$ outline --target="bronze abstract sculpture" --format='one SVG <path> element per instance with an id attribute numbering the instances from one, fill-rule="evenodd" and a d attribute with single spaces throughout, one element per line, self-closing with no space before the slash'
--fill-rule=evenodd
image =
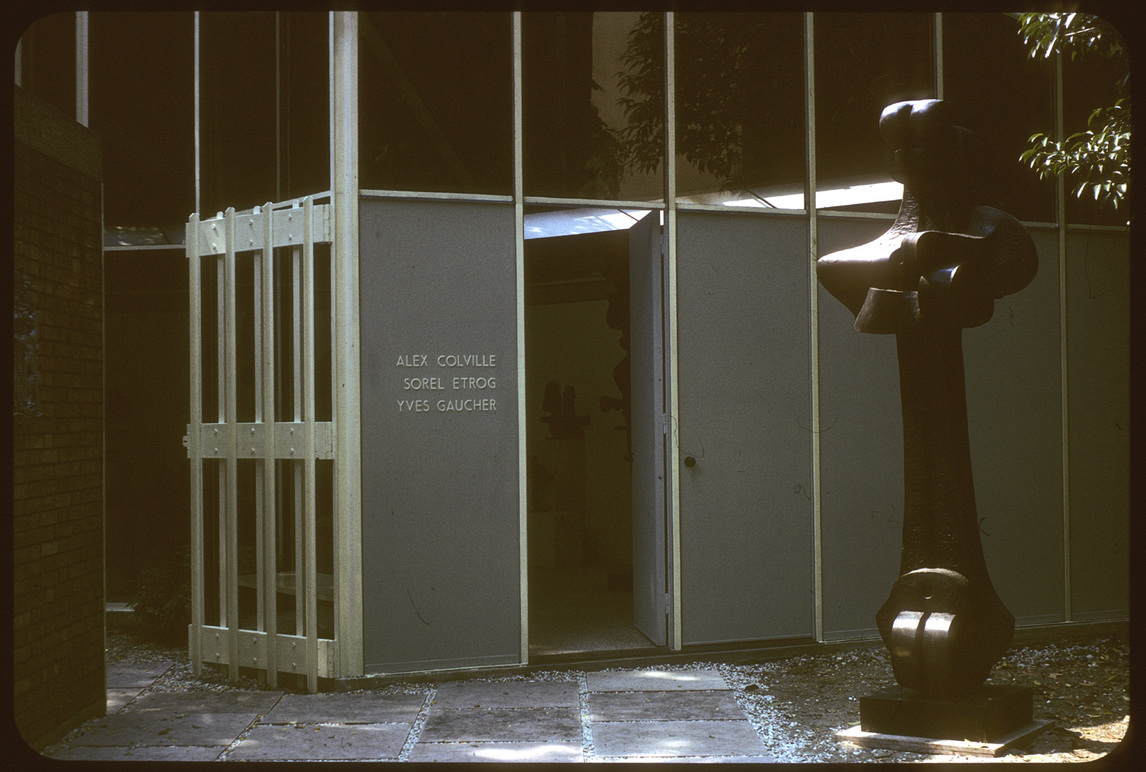
<path id="1" fill-rule="evenodd" d="M 896 334 L 903 422 L 905 499 L 900 575 L 875 620 L 890 653 L 896 682 L 929 697 L 948 700 L 971 698 L 1010 643 L 1015 623 L 988 578 L 979 532 L 971 470 L 961 329 L 983 324 L 991 318 L 995 300 L 1029 285 L 1038 270 L 1033 241 L 1019 222 L 1005 212 L 978 203 L 968 131 L 952 122 L 947 104 L 937 100 L 894 103 L 882 112 L 880 128 L 892 177 L 905 185 L 900 213 L 891 228 L 875 241 L 818 258 L 818 281 L 855 315 L 857 331 Z"/>

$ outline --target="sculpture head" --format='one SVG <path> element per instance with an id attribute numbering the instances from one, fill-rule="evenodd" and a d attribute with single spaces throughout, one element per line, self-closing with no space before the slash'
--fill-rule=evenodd
<path id="1" fill-rule="evenodd" d="M 875 334 L 905 331 L 923 320 L 930 324 L 972 327 L 985 323 L 993 316 L 994 300 L 1024 288 L 1037 273 L 1037 254 L 1027 230 L 1009 214 L 981 204 L 977 187 L 977 161 L 971 132 L 953 122 L 948 105 L 939 100 L 897 102 L 884 109 L 879 122 L 886 160 L 891 176 L 905 185 L 901 211 L 891 229 L 874 241 L 817 258 L 817 273 L 821 283 L 855 315 L 857 329 Z"/>
<path id="2" fill-rule="evenodd" d="M 880 131 L 883 138 L 885 161 L 892 178 L 902 183 L 919 203 L 923 214 L 942 230 L 959 230 L 968 210 L 974 203 L 974 174 L 977 167 L 971 145 L 972 136 L 970 131 L 954 123 L 949 105 L 941 100 L 919 100 L 894 103 L 883 110 L 879 122 Z"/>

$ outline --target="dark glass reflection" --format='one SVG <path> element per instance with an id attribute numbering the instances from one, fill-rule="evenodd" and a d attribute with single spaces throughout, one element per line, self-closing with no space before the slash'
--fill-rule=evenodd
<path id="1" fill-rule="evenodd" d="M 691 201 L 764 205 L 762 199 L 785 194 L 788 208 L 801 208 L 805 157 L 804 128 L 803 25 L 801 14 L 755 13 L 683 13 L 676 16 L 676 42 L 677 195 Z"/>
<path id="2" fill-rule="evenodd" d="M 949 101 L 963 124 L 977 135 L 983 147 L 984 190 L 989 194 L 986 202 L 1026 221 L 1053 222 L 1053 183 L 1039 181 L 1037 175 L 1018 160 L 1030 136 L 1038 132 L 1052 133 L 1054 125 L 1052 76 L 1049 67 L 1031 67 L 1027 49 L 1018 33 L 1018 21 L 1003 14 L 944 14 L 945 99 Z"/>
<path id="3" fill-rule="evenodd" d="M 359 46 L 360 186 L 364 189 L 473 193 L 510 195 L 513 191 L 513 140 L 512 21 L 509 13 L 451 13 L 385 12 L 359 14 Z"/>
<path id="4" fill-rule="evenodd" d="M 21 35 L 21 87 L 69 116 L 75 116 L 76 105 L 75 36 L 75 13 L 55 13 L 37 20 Z"/>
<path id="5" fill-rule="evenodd" d="M 102 139 L 104 179 L 104 220 L 107 226 L 158 227 L 178 240 L 194 205 L 194 104 L 193 71 L 194 19 L 191 13 L 96 13 L 90 15 L 90 126 Z"/>
<path id="6" fill-rule="evenodd" d="M 280 143 L 278 190 L 275 200 L 284 200 L 322 192 L 330 188 L 329 49 L 329 16 L 324 13 L 280 13 L 280 46 Z"/>
<path id="7" fill-rule="evenodd" d="M 1087 130 L 1090 117 L 1095 110 L 1112 106 L 1119 99 L 1129 95 L 1129 71 L 1126 62 L 1114 60 L 1095 52 L 1090 52 L 1079 58 L 1063 57 L 1063 113 L 1064 137 Z M 1066 217 L 1067 223 L 1105 225 L 1127 225 L 1129 210 L 1118 210 L 1108 203 L 1098 203 L 1089 195 L 1079 197 L 1073 192 L 1079 180 L 1067 179 Z"/>
<path id="8" fill-rule="evenodd" d="M 817 205 L 824 207 L 828 192 L 859 183 L 889 180 L 877 121 L 886 105 L 905 100 L 933 98 L 931 14 L 825 13 L 814 16 L 817 187 L 825 196 Z M 848 208 L 897 212 L 899 198 L 896 194 L 893 199 L 848 205 Z"/>
<path id="9" fill-rule="evenodd" d="M 524 187 L 526 195 L 617 200 L 658 200 L 663 197 L 663 13 L 602 12 L 598 13 L 525 13 L 522 20 L 523 96 L 523 145 Z"/>
<path id="10" fill-rule="evenodd" d="M 231 207 L 242 210 L 273 200 L 276 192 L 275 53 L 275 14 L 268 13 L 204 13 L 200 20 L 201 156 L 200 203 L 202 213 L 209 214 Z"/>

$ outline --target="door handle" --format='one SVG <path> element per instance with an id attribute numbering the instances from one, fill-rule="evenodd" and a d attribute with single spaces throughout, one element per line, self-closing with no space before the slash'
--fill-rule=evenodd
<path id="1" fill-rule="evenodd" d="M 686 455 L 684 459 L 684 463 L 686 467 L 693 468 L 696 464 L 696 459 L 690 455 Z"/>

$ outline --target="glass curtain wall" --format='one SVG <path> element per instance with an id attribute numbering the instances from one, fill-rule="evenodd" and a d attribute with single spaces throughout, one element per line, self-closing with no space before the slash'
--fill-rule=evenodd
<path id="1" fill-rule="evenodd" d="M 1037 132 L 1054 133 L 1053 73 L 1051 69 L 1029 59 L 1027 48 L 1019 37 L 1017 21 L 1004 14 L 955 14 L 943 15 L 943 44 L 945 96 L 965 126 L 977 136 L 981 149 L 985 188 L 992 197 L 986 202 L 1024 221 L 1054 222 L 1054 187 L 1050 181 L 1040 181 L 1035 173 L 1021 164 L 1019 157 L 1027 145 L 1028 138 Z"/>
<path id="2" fill-rule="evenodd" d="M 410 191 L 471 194 L 511 195 L 513 191 L 513 145 L 512 16 L 508 13 L 373 12 L 359 14 L 359 79 L 360 187 L 365 190 Z"/>
<path id="3" fill-rule="evenodd" d="M 266 203 L 276 187 L 275 135 L 276 78 L 275 14 L 270 12 L 246 13 L 203 13 L 200 18 L 201 177 L 201 212 L 209 214 L 231 207 L 241 210 Z"/>
<path id="4" fill-rule="evenodd" d="M 681 13 L 676 16 L 675 98 L 677 130 L 677 196 L 679 202 L 798 209 L 804 206 L 804 173 L 806 153 L 804 133 L 803 14 L 794 13 Z"/>
<path id="5" fill-rule="evenodd" d="M 932 14 L 827 13 L 814 15 L 817 208 L 897 213 L 902 187 L 892 182 L 886 166 L 878 123 L 884 107 L 899 101 L 934 98 Z"/>
<path id="6" fill-rule="evenodd" d="M 1090 116 L 1097 109 L 1114 105 L 1118 99 L 1128 97 L 1130 92 L 1129 71 L 1127 62 L 1094 53 L 1075 58 L 1064 57 L 1062 72 L 1063 82 L 1062 108 L 1064 137 L 1087 130 Z M 1130 212 L 1115 210 L 1112 206 L 1096 203 L 1090 196 L 1078 197 L 1072 189 L 1068 187 L 1066 201 L 1066 220 L 1071 223 L 1097 225 L 1126 225 Z M 1054 66 L 1053 60 L 1042 58 L 1028 61 L 1028 67 L 1050 72 Z M 1051 133 L 1043 128 L 1043 133 Z"/>
<path id="7" fill-rule="evenodd" d="M 320 13 L 202 13 L 200 18 L 201 138 L 201 212 L 207 215 L 231 206 L 241 210 L 284 199 L 323 192 L 329 188 L 328 16 Z"/>
<path id="8" fill-rule="evenodd" d="M 188 278 L 186 257 L 182 248 L 186 221 L 195 204 L 193 51 L 194 22 L 192 13 L 90 13 L 89 20 L 89 126 L 102 140 L 103 172 L 105 360 L 105 587 L 109 601 L 132 602 L 153 578 L 175 569 L 189 572 L 190 510 L 188 496 L 190 473 L 185 450 L 172 440 L 185 432 L 189 399 Z"/>
<path id="9" fill-rule="evenodd" d="M 945 98 L 968 127 L 984 138 L 984 168 L 997 205 L 1025 220 L 1053 221 L 1053 187 L 1017 161 L 1030 135 L 1055 126 L 1051 66 L 1029 60 L 1014 19 L 1002 14 L 948 14 L 943 17 L 944 51 L 936 52 L 933 13 L 815 13 L 813 18 L 818 208 L 895 214 L 900 196 L 885 167 L 877 119 L 890 102 L 935 97 L 936 57 L 943 57 Z M 361 14 L 360 139 L 363 190 L 490 195 L 513 194 L 512 19 L 509 13 L 382 12 Z M 523 179 L 526 204 L 548 206 L 585 202 L 664 202 L 664 14 L 653 12 L 522 13 Z M 681 204 L 716 204 L 799 210 L 804 207 L 804 15 L 787 13 L 675 13 L 676 195 Z M 1067 132 L 1082 127 L 1090 110 L 1113 92 L 1115 79 L 1099 65 L 1065 69 Z M 1099 210 L 1072 202 L 1071 212 L 1091 222 L 1112 222 Z M 247 36 L 247 50 L 262 45 L 259 33 Z"/>
<path id="10" fill-rule="evenodd" d="M 182 243 L 185 222 L 194 208 L 194 92 L 191 80 L 194 64 L 194 19 L 191 13 L 94 13 L 90 15 L 91 129 L 103 137 L 116 139 L 103 144 L 105 229 L 114 231 L 116 245 L 147 243 Z M 173 87 L 172 74 L 182 75 Z"/>
<path id="11" fill-rule="evenodd" d="M 76 18 L 74 13 L 56 13 L 36 20 L 22 35 L 20 40 L 18 82 L 23 89 L 55 107 L 68 116 L 76 116 Z"/>
<path id="12" fill-rule="evenodd" d="M 598 12 L 594 13 L 524 13 L 522 17 L 523 137 L 524 192 L 526 196 L 604 200 L 654 201 L 663 199 L 663 127 L 664 95 L 663 13 Z"/>
<path id="13" fill-rule="evenodd" d="M 329 16 L 324 13 L 278 13 L 279 58 L 278 69 L 279 92 L 278 99 L 278 169 L 275 200 L 280 201 L 322 192 L 330 187 L 329 54 Z"/>

